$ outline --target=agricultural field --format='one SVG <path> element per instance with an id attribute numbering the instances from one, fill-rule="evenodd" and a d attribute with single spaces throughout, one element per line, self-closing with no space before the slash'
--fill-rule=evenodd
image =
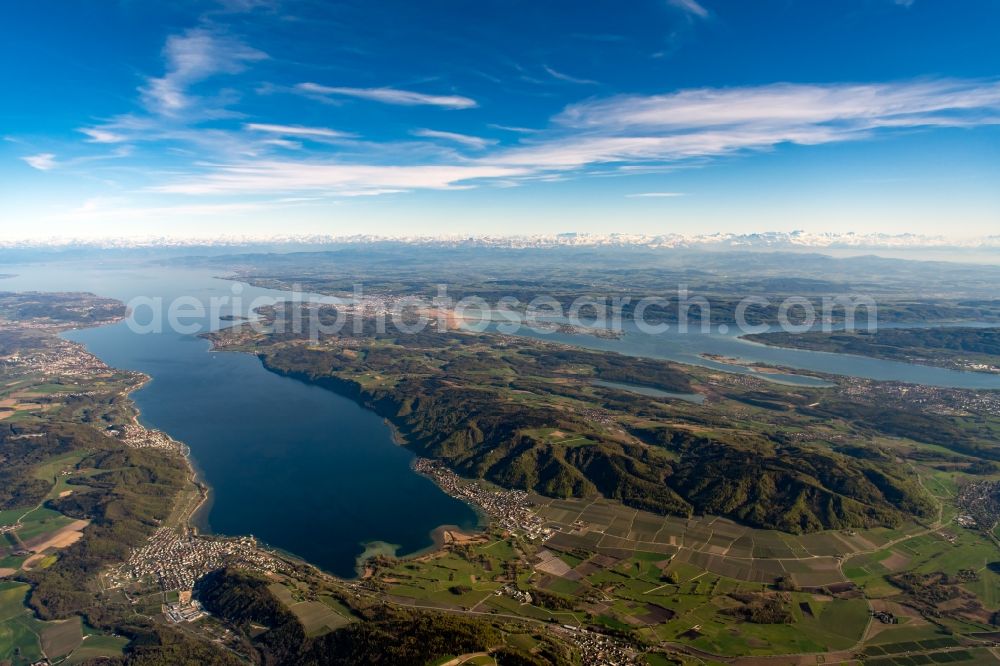
<path id="1" fill-rule="evenodd" d="M 307 636 L 311 637 L 335 630 L 348 624 L 350 620 L 335 611 L 328 605 L 320 601 L 302 601 L 288 607 L 303 626 Z"/>
<path id="2" fill-rule="evenodd" d="M 622 560 L 599 554 L 576 569 L 576 574 L 598 569 L 581 580 L 581 584 L 592 586 L 606 597 L 593 605 L 599 622 L 613 628 L 622 627 L 635 629 L 651 643 L 663 641 L 685 643 L 716 654 L 740 655 L 791 652 L 825 652 L 850 648 L 861 640 L 869 619 L 867 604 L 859 597 L 840 597 L 808 592 L 772 592 L 770 586 L 723 577 L 675 560 L 658 560 L 659 554 L 637 552 Z M 786 620 L 772 623 L 749 622 L 733 611 L 743 608 L 747 600 L 769 599 L 779 606 Z"/>
<path id="3" fill-rule="evenodd" d="M 368 584 L 398 603 L 486 612 L 541 622 L 626 632 L 647 645 L 685 646 L 722 657 L 789 654 L 832 654 L 846 660 L 870 646 L 872 658 L 885 658 L 883 645 L 918 643 L 893 659 L 895 663 L 938 663 L 980 659 L 975 643 L 963 640 L 944 646 L 951 631 L 968 634 L 990 630 L 990 625 L 975 621 L 976 613 L 927 621 L 889 577 L 904 571 L 923 576 L 942 574 L 969 578 L 948 582 L 964 592 L 954 598 L 980 601 L 985 609 L 997 609 L 999 573 L 987 568 L 999 552 L 986 536 L 953 523 L 937 528 L 911 523 L 893 529 L 833 530 L 800 535 L 745 527 L 725 519 L 663 517 L 606 500 L 554 499 L 531 494 L 534 509 L 554 532 L 544 543 L 495 532 L 445 551 L 401 561 L 379 557 Z M 874 610 L 895 618 L 887 624 L 871 616 Z"/>
<path id="4" fill-rule="evenodd" d="M 83 641 L 82 621 L 78 616 L 67 620 L 44 623 L 40 636 L 43 653 L 52 658 L 63 657 L 72 653 Z"/>
<path id="5" fill-rule="evenodd" d="M 752 624 L 726 612 L 742 605 L 733 597 L 764 594 L 768 585 L 719 576 L 662 553 L 634 551 L 624 558 L 578 548 L 566 551 L 491 536 L 481 542 L 448 552 L 397 562 L 378 569 L 373 578 L 387 596 L 400 602 L 489 612 L 575 626 L 603 626 L 610 630 L 634 631 L 641 640 L 652 645 L 666 642 L 687 644 L 716 654 L 771 654 L 791 651 L 818 652 L 848 649 L 859 643 L 869 622 L 868 606 L 859 595 L 841 598 L 817 593 L 793 592 L 781 598 L 790 620 L 780 624 Z"/>
<path id="6" fill-rule="evenodd" d="M 5 622 L 12 619 L 17 618 L 25 614 L 24 599 L 29 589 L 28 585 L 22 583 L 12 582 L 0 582 L 0 622 Z"/>
<path id="7" fill-rule="evenodd" d="M 295 587 L 294 581 L 289 581 L 288 584 L 274 583 L 268 586 L 268 590 L 289 610 L 293 613 L 302 625 L 307 636 L 312 637 L 318 636 L 345 626 L 351 622 L 349 611 L 331 597 L 322 596 L 317 599 Z"/>
<path id="8" fill-rule="evenodd" d="M 62 663 L 66 666 L 75 666 L 100 657 L 116 657 L 122 655 L 125 647 L 129 641 L 123 637 L 92 634 L 84 636 L 82 641 L 79 645 Z"/>
<path id="9" fill-rule="evenodd" d="M 46 656 L 50 660 L 72 665 L 97 657 L 112 657 L 121 654 L 127 639 L 96 634 L 84 627 L 79 617 L 61 621 L 44 622 L 35 618 L 23 603 L 30 587 L 26 584 L 13 582 L 0 582 L 0 664 L 9 662 L 15 666 L 32 663 Z"/>
<path id="10" fill-rule="evenodd" d="M 1000 560 L 1000 554 L 991 539 L 977 532 L 954 525 L 906 540 L 892 547 L 848 559 L 844 564 L 844 573 L 862 589 L 867 597 L 875 599 L 892 598 L 900 595 L 900 589 L 889 580 L 892 575 L 908 572 L 924 575 L 941 573 L 954 577 L 962 576 L 966 578 L 956 585 L 975 597 L 985 609 L 996 610 L 1000 607 L 1000 576 L 987 565 Z"/>
<path id="11" fill-rule="evenodd" d="M 87 487 L 67 483 L 71 479 L 79 479 L 93 472 L 76 469 L 87 454 L 86 450 L 73 452 L 49 458 L 31 470 L 33 478 L 51 485 L 50 489 L 36 506 L 0 511 L 0 528 L 7 527 L 5 533 L 0 535 L 0 577 L 13 574 L 19 569 L 46 568 L 55 562 L 58 551 L 71 545 L 81 538 L 83 529 L 88 525 L 88 521 L 72 519 L 44 505 L 49 501 L 65 497 Z"/>
<path id="12" fill-rule="evenodd" d="M 40 637 L 34 626 L 36 622 L 23 604 L 30 587 L 26 584 L 11 582 L 0 582 L 0 663 L 7 659 L 14 663 L 29 663 L 41 657 L 41 648 Z"/>
<path id="13" fill-rule="evenodd" d="M 913 524 L 896 529 L 844 530 L 795 535 L 771 530 L 752 529 L 718 517 L 695 517 L 687 519 L 671 516 L 661 516 L 637 510 L 606 500 L 584 501 L 572 499 L 558 500 L 535 495 L 531 499 L 539 506 L 538 513 L 559 529 L 559 533 L 548 543 L 567 550 L 582 548 L 617 556 L 632 551 L 654 552 L 723 577 L 750 582 L 767 583 L 784 578 L 801 587 L 820 587 L 844 583 L 849 580 L 840 570 L 840 560 L 852 554 L 875 550 L 882 545 L 920 531 L 920 526 Z"/>

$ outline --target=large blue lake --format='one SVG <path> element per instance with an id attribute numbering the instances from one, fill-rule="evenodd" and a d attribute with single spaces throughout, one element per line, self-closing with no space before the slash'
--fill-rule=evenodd
<path id="1" fill-rule="evenodd" d="M 479 518 L 469 506 L 443 493 L 433 482 L 411 470 L 412 454 L 395 443 L 387 425 L 372 412 L 328 390 L 266 371 L 256 357 L 240 353 L 211 353 L 209 342 L 194 335 L 171 332 L 136 334 L 125 323 L 68 332 L 65 337 L 81 343 L 111 366 L 141 371 L 153 379 L 133 396 L 145 425 L 160 429 L 190 447 L 194 463 L 211 489 L 211 503 L 202 519 L 213 532 L 232 535 L 251 534 L 271 545 L 301 557 L 333 574 L 353 576 L 357 558 L 371 541 L 395 544 L 402 555 L 432 546 L 431 531 L 444 524 L 474 529 Z M 0 290 L 87 291 L 128 301 L 137 296 L 160 297 L 192 296 L 208 304 L 212 297 L 232 296 L 233 284 L 200 271 L 146 270 L 136 271 L 34 266 L 3 269 L 19 276 L 0 281 Z M 246 305 L 256 297 L 283 296 L 277 292 L 241 286 Z M 198 320 L 201 326 L 219 327 L 219 320 Z"/>
<path id="2" fill-rule="evenodd" d="M 470 507 L 450 497 L 411 469 L 412 455 L 393 441 L 390 429 L 375 414 L 329 391 L 266 371 L 256 357 L 238 353 L 210 353 L 210 344 L 193 333 L 164 332 L 137 334 L 123 323 L 66 333 L 110 365 L 147 373 L 153 380 L 133 395 L 146 425 L 158 428 L 190 446 L 193 459 L 212 491 L 212 502 L 203 518 L 206 527 L 223 534 L 250 534 L 339 575 L 353 575 L 357 558 L 372 541 L 397 545 L 399 554 L 411 553 L 432 545 L 431 532 L 442 524 L 473 528 L 478 518 Z M 544 339 L 594 348 L 697 364 L 732 372 L 756 373 L 753 369 L 704 359 L 706 353 L 812 371 L 953 387 L 1000 389 L 1000 377 L 845 355 L 765 347 L 715 332 L 649 335 L 630 329 L 622 339 L 608 340 L 587 335 L 537 334 Z M 238 308 L 222 307 L 221 314 L 248 314 L 253 305 L 287 297 L 286 293 L 240 285 L 201 270 L 57 265 L 3 266 L 3 272 L 17 275 L 0 281 L 0 290 L 88 291 L 128 302 L 136 297 L 159 298 L 193 297 L 210 308 L 212 299 L 240 297 Z M 813 377 L 792 374 L 761 377 L 798 384 L 822 384 Z M 230 325 L 213 315 L 192 320 L 202 330 Z"/>

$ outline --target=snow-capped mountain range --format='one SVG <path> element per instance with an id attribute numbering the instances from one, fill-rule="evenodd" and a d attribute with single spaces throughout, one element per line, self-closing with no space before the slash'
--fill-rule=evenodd
<path id="1" fill-rule="evenodd" d="M 567 233 L 540 235 L 451 235 L 429 236 L 387 236 L 363 234 L 345 236 L 323 235 L 223 236 L 213 238 L 148 237 L 140 238 L 69 239 L 0 241 L 0 249 L 61 248 L 121 249 L 150 248 L 285 246 L 325 246 L 386 243 L 450 246 L 520 248 L 570 247 L 626 247 L 716 249 L 872 249 L 933 248 L 1000 249 L 1000 235 L 961 239 L 913 234 L 843 233 L 793 231 L 786 232 L 687 234 L 672 233 L 656 235 L 616 233 L 609 234 Z"/>

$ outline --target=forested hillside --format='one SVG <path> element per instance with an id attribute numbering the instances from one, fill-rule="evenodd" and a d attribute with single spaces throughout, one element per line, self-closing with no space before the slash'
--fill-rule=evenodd
<path id="1" fill-rule="evenodd" d="M 261 335 L 249 347 L 238 332 L 216 336 L 217 342 L 236 341 L 259 354 L 268 368 L 324 385 L 367 404 L 396 425 L 409 447 L 421 455 L 443 461 L 464 476 L 485 478 L 504 487 L 523 488 L 554 497 L 605 496 L 648 511 L 686 515 L 706 513 L 727 516 L 753 526 L 799 532 L 830 528 L 896 525 L 905 515 L 930 516 L 931 504 L 918 484 L 886 462 L 839 454 L 828 446 L 792 441 L 780 428 L 746 427 L 730 421 L 725 409 L 703 408 L 673 417 L 655 402 L 592 385 L 595 378 L 678 392 L 697 390 L 688 375 L 678 366 L 665 362 L 589 351 L 502 336 L 428 332 L 395 338 L 367 330 L 362 337 L 331 336 L 314 345 L 287 334 Z M 789 407 L 788 419 L 807 421 Z"/>

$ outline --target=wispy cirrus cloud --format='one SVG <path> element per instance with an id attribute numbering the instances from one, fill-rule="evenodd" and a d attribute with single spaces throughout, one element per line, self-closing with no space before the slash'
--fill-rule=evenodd
<path id="1" fill-rule="evenodd" d="M 455 95 L 437 95 L 384 87 L 372 88 L 340 87 L 333 87 L 310 82 L 296 84 L 295 90 L 310 95 L 322 97 L 350 97 L 394 105 L 409 106 L 430 105 L 450 109 L 463 109 L 474 108 L 478 106 L 476 101 L 467 97 Z"/>
<path id="2" fill-rule="evenodd" d="M 491 123 L 490 122 L 489 127 L 505 131 L 521 134 L 532 134 L 540 132 L 542 130 L 531 128 Z"/>
<path id="3" fill-rule="evenodd" d="M 668 0 L 669 4 L 682 10 L 692 16 L 703 19 L 709 16 L 708 10 L 696 0 Z"/>
<path id="4" fill-rule="evenodd" d="M 906 129 L 1000 124 L 1000 82 L 977 80 L 938 80 L 874 84 L 779 84 L 737 88 L 684 90 L 660 95 L 623 95 L 571 104 L 553 119 L 553 126 L 548 131 L 494 156 L 494 163 L 549 168 L 572 169 L 600 163 L 624 163 L 675 162 L 691 158 L 719 156 L 749 150 L 766 150 L 785 143 L 812 145 L 862 139 L 879 132 Z"/>
<path id="5" fill-rule="evenodd" d="M 626 198 L 673 198 L 686 196 L 686 193 L 680 192 L 645 192 L 641 193 L 626 194 Z"/>
<path id="6" fill-rule="evenodd" d="M 152 188 L 155 192 L 194 195 L 216 195 L 256 193 L 295 193 L 321 191 L 333 194 L 354 194 L 394 192 L 416 189 L 463 189 L 471 186 L 471 181 L 527 175 L 528 171 L 522 168 L 481 165 L 428 165 L 394 166 L 343 163 L 331 161 L 279 161 L 274 160 L 221 166 L 208 173 L 195 175 Z"/>
<path id="7" fill-rule="evenodd" d="M 460 133 L 427 129 L 418 129 L 411 132 L 413 136 L 424 138 L 441 139 L 461 144 L 474 149 L 483 149 L 490 145 L 496 144 L 497 140 L 478 137 Z"/>
<path id="8" fill-rule="evenodd" d="M 268 146 L 296 147 L 290 142 L 277 138 L 263 139 L 221 127 L 205 127 L 204 123 L 241 116 L 226 107 L 238 100 L 238 95 L 230 89 L 215 89 L 211 95 L 198 94 L 197 85 L 220 75 L 234 75 L 243 72 L 253 63 L 268 59 L 267 54 L 244 43 L 242 39 L 210 24 L 168 36 L 162 51 L 165 64 L 165 73 L 158 77 L 148 77 L 145 84 L 138 88 L 139 101 L 146 110 L 118 115 L 93 125 L 77 128 L 90 144 L 160 145 L 173 153 L 195 153 L 210 159 L 218 159 L 258 155 Z"/>
<path id="9" fill-rule="evenodd" d="M 92 155 L 83 155 L 59 160 L 54 153 L 47 152 L 20 157 L 23 161 L 33 168 L 42 171 L 48 171 L 81 165 L 98 161 L 128 157 L 132 152 L 130 146 L 121 146 L 108 153 Z"/>
<path id="10" fill-rule="evenodd" d="M 222 160 L 259 156 L 268 145 L 274 145 L 275 136 L 253 132 L 201 126 L 175 118 L 166 118 L 155 115 L 125 114 L 100 124 L 78 130 L 90 136 L 95 135 L 108 138 L 104 143 L 126 143 L 141 146 L 147 145 L 154 148 L 194 155 L 201 159 Z"/>
<path id="11" fill-rule="evenodd" d="M 278 135 L 305 138 L 323 138 L 327 139 L 342 138 L 353 138 L 357 136 L 356 134 L 320 127 L 310 127 L 298 125 L 288 125 L 264 123 L 246 123 L 242 126 L 247 130 L 257 132 L 269 133 Z"/>
<path id="12" fill-rule="evenodd" d="M 127 140 L 126 136 L 109 130 L 96 127 L 85 127 L 78 130 L 89 137 L 86 141 L 89 143 L 100 143 L 104 144 L 119 143 L 123 142 Z"/>
<path id="13" fill-rule="evenodd" d="M 585 85 L 599 85 L 599 82 L 590 79 L 580 78 L 568 75 L 546 65 L 542 67 L 549 75 L 556 79 L 567 82 Z"/>
<path id="14" fill-rule="evenodd" d="M 637 130 L 677 130 L 733 126 L 775 127 L 824 125 L 846 129 L 894 124 L 931 125 L 960 119 L 963 113 L 996 113 L 1000 104 L 1000 81 L 937 80 L 878 84 L 775 84 L 751 87 L 713 89 L 709 88 L 695 89 L 660 95 L 625 95 L 570 105 L 554 119 L 560 125 L 577 129 L 598 128 L 620 131 Z"/>
<path id="15" fill-rule="evenodd" d="M 266 59 L 266 54 L 245 44 L 238 38 L 204 28 L 195 28 L 168 38 L 163 52 L 166 63 L 166 72 L 162 77 L 150 77 L 140 91 L 144 105 L 152 112 L 162 115 L 173 116 L 192 108 L 195 104 L 189 93 L 190 87 L 213 76 L 220 74 L 236 74 L 244 71 L 249 63 Z"/>
<path id="16" fill-rule="evenodd" d="M 52 153 L 41 153 L 22 157 L 21 159 L 30 166 L 35 169 L 43 171 L 48 171 L 57 167 L 56 156 Z"/>

